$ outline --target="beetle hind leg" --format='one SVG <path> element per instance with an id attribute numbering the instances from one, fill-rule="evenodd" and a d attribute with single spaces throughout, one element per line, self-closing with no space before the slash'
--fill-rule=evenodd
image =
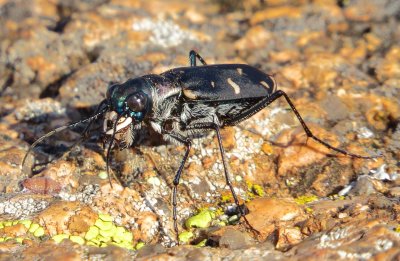
<path id="1" fill-rule="evenodd" d="M 342 149 L 333 146 L 314 135 L 305 122 L 286 93 L 282 90 L 278 90 L 270 95 L 271 96 L 266 97 L 246 111 L 242 113 L 239 117 L 234 118 L 230 120 L 229 125 L 234 125 L 241 121 L 250 117 L 259 111 L 266 107 L 277 99 L 283 96 L 289 105 L 291 109 L 296 116 L 303 128 L 306 133 L 307 137 L 312 139 L 316 141 L 329 149 L 350 157 L 356 158 L 369 159 L 373 159 L 381 156 L 382 155 L 372 156 L 364 156 L 352 153 Z"/>

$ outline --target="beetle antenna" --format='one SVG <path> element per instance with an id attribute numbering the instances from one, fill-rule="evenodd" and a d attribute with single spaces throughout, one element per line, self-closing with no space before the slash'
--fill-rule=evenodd
<path id="1" fill-rule="evenodd" d="M 105 113 L 105 112 L 108 108 L 108 106 L 102 109 L 98 112 L 92 116 L 88 118 L 68 125 L 62 126 L 51 131 L 39 138 L 30 146 L 23 159 L 21 165 L 21 170 L 22 170 L 28 156 L 31 151 L 41 142 L 47 138 L 53 135 L 66 129 L 73 128 L 80 124 L 87 122 L 89 122 L 88 126 L 86 127 L 84 132 L 86 132 L 88 128 L 89 127 L 90 127 L 93 120 L 94 120 L 101 115 Z M 100 104 L 101 105 L 105 103 Z"/>

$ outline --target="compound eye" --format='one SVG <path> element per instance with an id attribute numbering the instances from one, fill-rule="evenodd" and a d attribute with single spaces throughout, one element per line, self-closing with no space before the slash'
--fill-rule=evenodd
<path id="1" fill-rule="evenodd" d="M 126 100 L 127 105 L 131 111 L 138 112 L 140 112 L 144 110 L 146 106 L 147 102 L 147 95 L 141 92 L 138 92 L 128 97 Z"/>

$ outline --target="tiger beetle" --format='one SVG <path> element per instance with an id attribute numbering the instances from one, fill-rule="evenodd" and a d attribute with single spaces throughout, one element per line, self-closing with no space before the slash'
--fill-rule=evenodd
<path id="1" fill-rule="evenodd" d="M 184 166 L 188 158 L 193 138 L 202 136 L 213 129 L 216 133 L 226 180 L 240 215 L 251 228 L 232 185 L 227 166 L 226 157 L 221 138 L 220 129 L 229 126 L 233 126 L 252 116 L 279 98 L 283 96 L 299 121 L 308 137 L 318 142 L 329 149 L 354 158 L 370 159 L 378 156 L 363 156 L 354 154 L 333 146 L 315 136 L 308 127 L 285 92 L 277 89 L 273 76 L 266 74 L 255 68 L 244 64 L 226 64 L 208 65 L 198 53 L 192 50 L 189 54 L 190 67 L 175 68 L 158 75 L 153 74 L 131 79 L 121 84 L 114 84 L 108 87 L 106 97 L 99 105 L 94 115 L 87 119 L 65 126 L 60 127 L 43 136 L 34 142 L 27 152 L 22 163 L 23 167 L 28 154 L 39 142 L 52 135 L 65 129 L 74 127 L 82 123 L 88 123 L 82 134 L 86 136 L 94 120 L 104 114 L 104 133 L 109 139 L 106 158 L 106 169 L 109 174 L 109 165 L 110 153 L 115 141 L 121 149 L 131 146 L 137 137 L 140 130 L 144 124 L 150 126 L 167 141 L 185 146 L 186 150 L 182 160 L 173 180 L 173 189 L 172 200 L 174 229 L 178 238 L 177 211 L 177 189 Z M 196 66 L 197 59 L 201 62 L 203 66 Z M 111 178 L 108 174 L 110 185 L 112 186 Z"/>

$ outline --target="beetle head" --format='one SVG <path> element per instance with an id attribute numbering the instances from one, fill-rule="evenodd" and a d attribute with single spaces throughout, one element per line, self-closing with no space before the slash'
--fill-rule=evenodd
<path id="1" fill-rule="evenodd" d="M 141 123 L 151 111 L 152 104 L 151 87 L 144 78 L 136 78 L 135 79 L 131 79 L 122 84 L 115 84 L 110 86 L 107 91 L 107 98 L 110 110 L 106 115 L 104 123 L 104 130 L 107 135 L 114 135 L 116 140 L 122 140 L 129 145 L 133 142 L 133 140 L 136 135 L 136 130 L 141 128 Z"/>

